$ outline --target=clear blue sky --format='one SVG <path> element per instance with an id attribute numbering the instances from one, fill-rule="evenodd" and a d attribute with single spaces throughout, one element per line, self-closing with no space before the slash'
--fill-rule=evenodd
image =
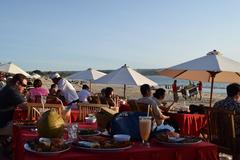
<path id="1" fill-rule="evenodd" d="M 214 49 L 221 51 L 224 55 L 240 62 L 240 1 L 214 0 L 102 0 L 13 0 L 0 0 L 0 62 L 2 63 L 11 61 L 28 71 L 37 69 L 44 70 L 82 70 L 92 67 L 98 69 L 116 69 L 126 63 L 133 68 L 158 68 L 167 67 L 195 58 L 202 56 Z"/>

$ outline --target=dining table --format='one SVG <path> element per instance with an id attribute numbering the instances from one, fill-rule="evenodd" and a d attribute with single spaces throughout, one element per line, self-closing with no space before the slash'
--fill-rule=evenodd
<path id="1" fill-rule="evenodd" d="M 39 137 L 36 127 L 25 126 L 23 125 L 18 125 L 14 124 L 13 127 L 12 143 L 13 151 L 13 159 L 16 160 L 20 160 L 24 159 L 22 158 L 25 152 L 24 149 L 24 145 L 26 142 L 27 141 L 33 139 L 37 137 Z M 76 123 L 78 124 L 78 128 L 92 129 L 96 130 L 97 128 L 97 123 L 88 123 L 82 122 L 80 123 Z M 65 137 L 67 136 L 65 133 Z"/>
<path id="2" fill-rule="evenodd" d="M 182 113 L 174 113 L 169 112 L 165 114 L 171 117 L 170 118 L 170 119 L 176 122 L 179 128 L 179 131 L 181 135 L 195 136 L 199 136 L 202 129 L 206 127 L 207 125 L 207 115 L 205 114 L 198 114 Z"/>
<path id="3" fill-rule="evenodd" d="M 27 128 L 16 126 L 14 127 L 13 142 L 14 160 L 49 160 L 47 159 L 56 160 L 65 160 L 63 159 L 72 160 L 80 159 L 89 160 L 120 160 L 124 159 L 131 160 L 158 160 L 162 159 L 167 160 L 218 160 L 218 149 L 216 145 L 206 142 L 201 142 L 193 144 L 183 145 L 174 144 L 172 145 L 168 145 L 159 143 L 155 138 L 150 139 L 150 147 L 142 145 L 140 141 L 131 141 L 132 145 L 128 149 L 124 150 L 105 151 L 103 150 L 99 151 L 87 150 L 83 150 L 72 146 L 70 150 L 59 154 L 51 155 L 52 156 L 42 154 L 34 153 L 28 151 L 24 149 L 24 144 L 29 140 L 39 137 L 37 131 Z M 93 124 L 79 123 L 79 128 L 88 128 L 97 129 L 97 125 Z"/>

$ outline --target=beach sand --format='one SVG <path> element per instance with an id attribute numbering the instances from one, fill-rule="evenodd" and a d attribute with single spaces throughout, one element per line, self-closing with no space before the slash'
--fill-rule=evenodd
<path id="1" fill-rule="evenodd" d="M 201 104 L 205 106 L 209 106 L 210 93 L 202 93 L 202 100 L 199 100 L 199 94 L 197 98 L 193 97 L 191 99 L 189 98 L 186 100 L 183 98 L 181 93 L 179 93 L 179 98 L 178 102 L 174 104 L 173 109 L 174 110 L 187 110 L 187 109 L 190 104 L 194 104 L 197 105 Z M 91 84 L 91 91 L 94 93 L 100 93 L 102 88 L 108 87 L 108 86 L 113 88 L 114 90 L 114 94 L 119 95 L 117 96 L 123 97 L 124 88 L 123 85 L 117 85 L 99 84 Z M 138 86 L 127 86 L 126 89 L 126 98 L 129 99 L 137 99 L 141 97 L 140 91 L 140 87 Z M 218 101 L 225 98 L 226 96 L 226 94 L 214 93 L 213 96 L 212 105 L 217 101 Z M 46 78 L 41 78 L 41 79 L 43 83 L 43 87 L 47 88 L 49 89 L 52 83 L 52 82 L 50 79 Z M 166 89 L 166 95 L 165 100 L 170 104 L 173 100 L 173 96 L 170 91 Z M 80 82 L 74 81 L 72 82 L 71 82 L 76 90 L 77 91 L 81 90 L 81 88 L 82 84 Z M 153 89 L 152 93 L 156 92 Z M 87 85 L 89 86 L 89 82 Z"/>

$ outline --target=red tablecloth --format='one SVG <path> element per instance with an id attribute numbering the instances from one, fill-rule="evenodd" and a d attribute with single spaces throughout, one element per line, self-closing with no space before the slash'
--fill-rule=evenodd
<path id="1" fill-rule="evenodd" d="M 24 159 L 22 158 L 24 154 L 24 150 L 23 146 L 26 141 L 30 139 L 32 139 L 38 136 L 37 132 L 27 128 L 22 128 L 14 125 L 13 130 L 13 142 L 14 160 L 20 160 Z M 93 124 L 79 123 L 79 128 L 88 128 L 97 129 L 97 124 L 95 123 Z"/>
<path id="2" fill-rule="evenodd" d="M 161 160 L 214 160 L 218 160 L 218 153 L 217 148 L 215 145 L 203 142 L 201 143 L 188 146 L 164 146 L 152 141 L 151 148 L 144 147 L 138 143 L 135 143 L 132 148 L 124 151 L 116 152 L 90 152 L 72 148 L 72 149 L 64 153 L 54 156 L 49 157 L 35 154 L 25 151 L 23 154 L 21 159 L 28 160 L 48 160 L 49 158 L 52 160 L 65 160 L 63 159 L 72 160 L 80 159 L 89 160 L 126 160 Z"/>
<path id="3" fill-rule="evenodd" d="M 168 113 L 171 119 L 175 120 L 178 124 L 180 129 L 180 134 L 183 135 L 199 136 L 200 132 L 200 130 L 206 126 L 207 122 L 207 115 L 199 114 L 192 114 L 174 113 Z"/>

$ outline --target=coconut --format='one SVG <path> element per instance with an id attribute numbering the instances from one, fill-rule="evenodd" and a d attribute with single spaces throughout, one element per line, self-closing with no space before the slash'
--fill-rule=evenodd
<path id="1" fill-rule="evenodd" d="M 41 117 L 38 121 L 37 125 L 38 127 L 38 132 L 40 137 L 53 138 L 58 138 L 63 136 L 64 132 L 64 120 L 62 118 L 56 111 L 52 110 L 47 110 L 49 111 L 44 112 Z"/>

